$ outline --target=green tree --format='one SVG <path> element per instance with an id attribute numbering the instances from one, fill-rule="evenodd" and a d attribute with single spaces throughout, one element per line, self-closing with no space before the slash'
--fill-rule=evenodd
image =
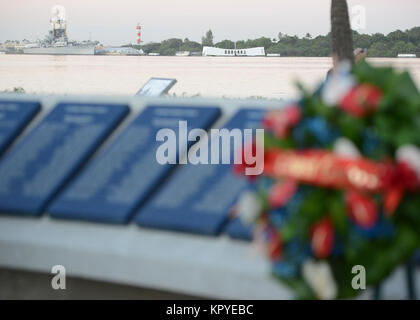
<path id="1" fill-rule="evenodd" d="M 215 47 L 227 49 L 234 49 L 235 47 L 235 43 L 233 41 L 229 40 L 225 40 L 221 41 L 215 44 Z"/>
<path id="2" fill-rule="evenodd" d="M 387 38 L 391 40 L 392 41 L 406 41 L 408 39 L 406 34 L 400 30 L 395 30 L 397 31 L 392 32 L 387 35 Z"/>
<path id="3" fill-rule="evenodd" d="M 409 41 L 406 45 L 405 51 L 406 53 L 415 54 L 417 50 L 416 46 L 412 43 L 410 42 Z"/>
<path id="4" fill-rule="evenodd" d="M 388 47 L 388 43 L 384 41 L 379 41 L 381 42 L 376 42 L 372 44 L 368 51 L 368 56 L 373 57 L 387 57 L 388 55 L 389 48 Z"/>
<path id="5" fill-rule="evenodd" d="M 183 42 L 181 39 L 174 38 L 170 38 L 172 39 L 164 40 L 161 44 L 159 49 L 159 53 L 162 55 L 175 55 L 176 52 L 180 51 L 180 47 L 182 46 Z"/>
<path id="6" fill-rule="evenodd" d="M 370 36 L 372 40 L 372 43 L 385 42 L 387 41 L 387 39 L 385 35 L 381 33 L 376 33 Z"/>
<path id="7" fill-rule="evenodd" d="M 253 39 L 248 39 L 245 44 L 246 49 L 247 48 L 258 47 L 264 47 L 265 49 L 266 50 L 273 45 L 273 44 L 270 38 L 264 37 L 259 37 L 261 38 Z"/>
<path id="8" fill-rule="evenodd" d="M 155 43 L 151 42 L 153 43 L 148 43 L 140 46 L 134 45 L 133 47 L 137 49 L 141 49 L 147 54 L 153 52 L 159 52 L 159 49 L 161 45 L 160 43 Z"/>
<path id="9" fill-rule="evenodd" d="M 240 41 L 236 41 L 236 48 L 239 49 L 243 49 L 247 48 L 245 44 L 245 41 L 243 40 L 238 40 Z"/>
<path id="10" fill-rule="evenodd" d="M 368 35 L 364 34 L 358 34 L 353 37 L 354 41 L 354 47 L 359 48 L 368 48 L 371 46 L 372 42 L 372 37 Z"/>
<path id="11" fill-rule="evenodd" d="M 183 44 L 179 47 L 179 51 L 183 51 L 198 52 L 202 51 L 202 46 L 200 43 L 193 41 L 188 40 L 188 38 L 185 38 Z"/>
<path id="12" fill-rule="evenodd" d="M 202 45 L 205 46 L 213 46 L 213 34 L 211 30 L 208 30 L 205 35 L 205 36 L 202 37 Z"/>
<path id="13" fill-rule="evenodd" d="M 409 41 L 416 45 L 420 47 L 420 27 L 416 27 L 411 29 L 406 31 L 406 32 L 408 36 Z"/>

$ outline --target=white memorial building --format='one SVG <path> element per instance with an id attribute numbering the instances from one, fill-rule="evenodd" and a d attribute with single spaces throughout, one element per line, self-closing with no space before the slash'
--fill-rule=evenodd
<path id="1" fill-rule="evenodd" d="M 202 53 L 202 56 L 265 56 L 265 51 L 264 47 L 259 47 L 243 49 L 227 49 L 205 46 L 204 45 Z"/>

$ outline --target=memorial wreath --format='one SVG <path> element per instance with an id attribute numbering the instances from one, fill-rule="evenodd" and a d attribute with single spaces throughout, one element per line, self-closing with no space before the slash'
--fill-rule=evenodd
<path id="1" fill-rule="evenodd" d="M 290 104 L 281 109 L 268 111 L 262 124 L 265 130 L 264 143 L 264 170 L 262 175 L 251 177 L 253 188 L 241 195 L 236 210 L 243 221 L 254 225 L 255 237 L 263 240 L 265 249 L 271 262 L 274 276 L 291 288 L 298 298 L 336 299 L 354 297 L 360 292 L 354 282 L 354 270 L 365 270 L 366 285 L 377 285 L 399 265 L 409 259 L 420 245 L 420 193 L 420 95 L 409 74 L 385 67 L 373 67 L 364 61 L 354 66 L 344 63 L 340 64 L 317 91 L 312 93 L 299 84 L 302 97 L 297 103 Z M 251 165 L 243 164 L 234 166 L 236 173 L 243 174 L 246 167 Z M 258 144 L 245 146 L 254 152 Z"/>

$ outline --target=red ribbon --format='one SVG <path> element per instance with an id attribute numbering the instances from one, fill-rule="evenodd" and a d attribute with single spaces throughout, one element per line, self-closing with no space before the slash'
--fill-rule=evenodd
<path id="1" fill-rule="evenodd" d="M 286 178 L 295 180 L 299 182 L 314 185 L 321 187 L 348 190 L 352 190 L 364 193 L 382 193 L 385 195 L 384 204 L 385 211 L 389 214 L 393 213 L 400 202 L 405 191 L 414 191 L 418 189 L 419 182 L 414 171 L 405 163 L 395 163 L 376 162 L 363 158 L 353 159 L 341 158 L 331 152 L 322 150 L 310 150 L 302 151 L 280 150 L 275 150 L 270 150 L 265 153 L 265 161 L 264 174 L 276 178 Z"/>

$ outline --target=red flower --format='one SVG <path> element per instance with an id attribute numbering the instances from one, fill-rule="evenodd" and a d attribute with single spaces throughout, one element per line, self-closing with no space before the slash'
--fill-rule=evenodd
<path id="1" fill-rule="evenodd" d="M 273 134 L 278 138 L 285 138 L 289 135 L 289 130 L 299 122 L 301 118 L 301 111 L 299 105 L 292 105 L 282 109 L 268 112 L 263 120 L 263 127 L 268 130 L 272 131 Z"/>
<path id="2" fill-rule="evenodd" d="M 384 208 L 386 216 L 391 216 L 397 208 L 401 201 L 403 197 L 405 190 L 413 192 L 419 188 L 419 180 L 415 171 L 405 162 L 398 162 L 395 167 L 390 165 L 388 167 L 383 179 L 387 188 L 384 199 Z"/>
<path id="3" fill-rule="evenodd" d="M 321 220 L 315 224 L 312 228 L 311 233 L 311 246 L 314 256 L 320 259 L 323 259 L 328 257 L 332 251 L 334 244 L 334 227 L 332 221 L 327 218 L 322 220 Z"/>
<path id="4" fill-rule="evenodd" d="M 270 236 L 267 247 L 267 254 L 270 259 L 271 260 L 275 262 L 281 260 L 283 251 L 283 240 L 281 236 L 277 231 L 273 230 L 273 231 Z"/>
<path id="5" fill-rule="evenodd" d="M 387 191 L 384 198 L 384 205 L 383 203 L 385 215 L 390 216 L 392 216 L 395 211 L 400 203 L 403 197 L 404 193 L 402 189 L 397 187 L 398 188 L 393 188 Z"/>
<path id="6" fill-rule="evenodd" d="M 276 208 L 284 206 L 291 198 L 295 193 L 297 189 L 297 185 L 295 181 L 291 180 L 288 180 L 284 182 L 279 182 L 273 185 L 269 193 L 268 198 L 269 203 L 272 208 Z"/>
<path id="7" fill-rule="evenodd" d="M 399 181 L 398 184 L 400 184 L 406 189 L 410 191 L 416 191 L 419 186 L 419 180 L 415 171 L 411 168 L 409 164 L 405 162 L 398 162 L 396 172 L 397 170 L 397 175 L 396 175 Z"/>
<path id="8" fill-rule="evenodd" d="M 377 206 L 375 202 L 370 198 L 364 195 L 362 195 L 356 192 L 349 192 L 346 196 L 346 204 L 348 212 L 351 218 L 355 224 L 363 228 L 369 229 L 373 227 L 377 223 L 379 215 Z"/>
<path id="9" fill-rule="evenodd" d="M 368 114 L 372 112 L 376 111 L 383 96 L 382 91 L 378 87 L 368 84 L 361 84 L 351 89 L 343 99 L 340 104 L 340 108 L 356 117 L 363 117 Z"/>

